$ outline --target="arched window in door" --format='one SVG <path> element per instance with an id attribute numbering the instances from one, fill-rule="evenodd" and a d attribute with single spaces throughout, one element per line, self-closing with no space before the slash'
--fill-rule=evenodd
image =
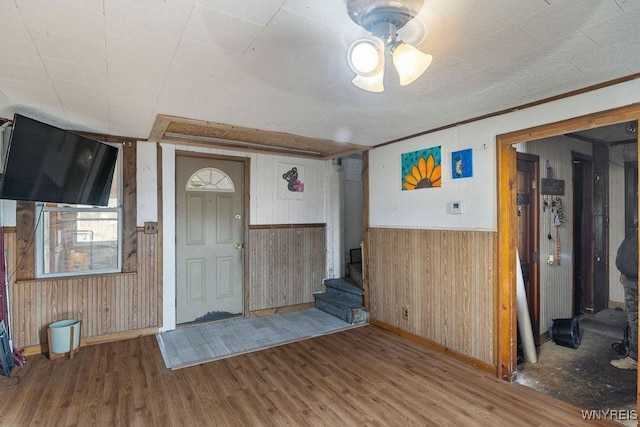
<path id="1" fill-rule="evenodd" d="M 207 167 L 199 170 L 192 174 L 188 180 L 186 186 L 186 191 L 201 191 L 224 192 L 235 192 L 235 187 L 233 181 L 226 173 L 219 169 L 211 167 Z"/>

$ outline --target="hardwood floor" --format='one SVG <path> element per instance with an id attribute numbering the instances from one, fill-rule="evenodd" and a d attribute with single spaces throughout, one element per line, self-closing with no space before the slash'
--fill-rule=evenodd
<path id="1" fill-rule="evenodd" d="M 433 425 L 495 426 L 532 425 L 586 425 L 579 410 L 519 384 L 509 384 L 450 358 L 373 326 L 367 326 L 175 371 L 165 369 L 155 336 L 148 336 L 122 341 L 84 347 L 71 359 L 50 360 L 41 355 L 29 357 L 27 364 L 10 378 L 0 377 L 0 425 L 19 426 L 34 425 L 205 425 L 209 426 L 356 425 L 380 426 Z"/>

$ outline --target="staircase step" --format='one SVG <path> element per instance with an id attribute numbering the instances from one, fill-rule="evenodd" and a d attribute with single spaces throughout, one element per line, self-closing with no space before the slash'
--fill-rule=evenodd
<path id="1" fill-rule="evenodd" d="M 364 302 L 363 290 L 349 280 L 342 278 L 337 279 L 330 279 L 324 281 L 327 296 L 334 299 L 343 300 L 346 304 L 350 304 L 354 306 L 362 306 Z"/>
<path id="2" fill-rule="evenodd" d="M 353 306 L 362 306 L 364 301 L 363 295 L 355 294 L 344 291 L 338 288 L 327 287 L 326 293 L 328 297 L 344 301 L 344 303 Z"/>
<path id="3" fill-rule="evenodd" d="M 367 323 L 367 314 L 363 306 L 337 298 L 331 296 L 325 293 L 314 293 L 316 309 L 317 308 L 351 324 Z"/>
<path id="4" fill-rule="evenodd" d="M 330 288 L 336 289 L 346 293 L 362 296 L 365 294 L 362 288 L 351 282 L 342 278 L 337 279 L 328 279 L 324 281 L 324 285 L 327 287 L 327 291 Z"/>

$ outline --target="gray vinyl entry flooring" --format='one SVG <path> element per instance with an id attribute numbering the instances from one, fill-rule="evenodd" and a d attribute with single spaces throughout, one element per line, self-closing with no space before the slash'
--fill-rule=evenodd
<path id="1" fill-rule="evenodd" d="M 353 325 L 315 308 L 254 318 L 240 317 L 180 328 L 170 331 L 159 333 L 156 336 L 166 367 L 173 370 L 221 359 L 332 333 L 365 325 L 361 324 Z"/>

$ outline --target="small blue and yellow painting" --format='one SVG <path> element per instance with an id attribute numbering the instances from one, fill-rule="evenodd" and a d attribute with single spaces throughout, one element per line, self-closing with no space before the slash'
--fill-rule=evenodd
<path id="1" fill-rule="evenodd" d="M 402 154 L 401 156 L 402 172 L 402 190 L 412 190 L 426 188 L 441 187 L 442 182 L 441 177 L 441 146 L 430 148 Z"/>
<path id="2" fill-rule="evenodd" d="M 457 151 L 452 153 L 451 157 L 452 161 L 452 179 L 471 177 L 473 176 L 472 149 L 467 149 L 465 150 Z"/>

